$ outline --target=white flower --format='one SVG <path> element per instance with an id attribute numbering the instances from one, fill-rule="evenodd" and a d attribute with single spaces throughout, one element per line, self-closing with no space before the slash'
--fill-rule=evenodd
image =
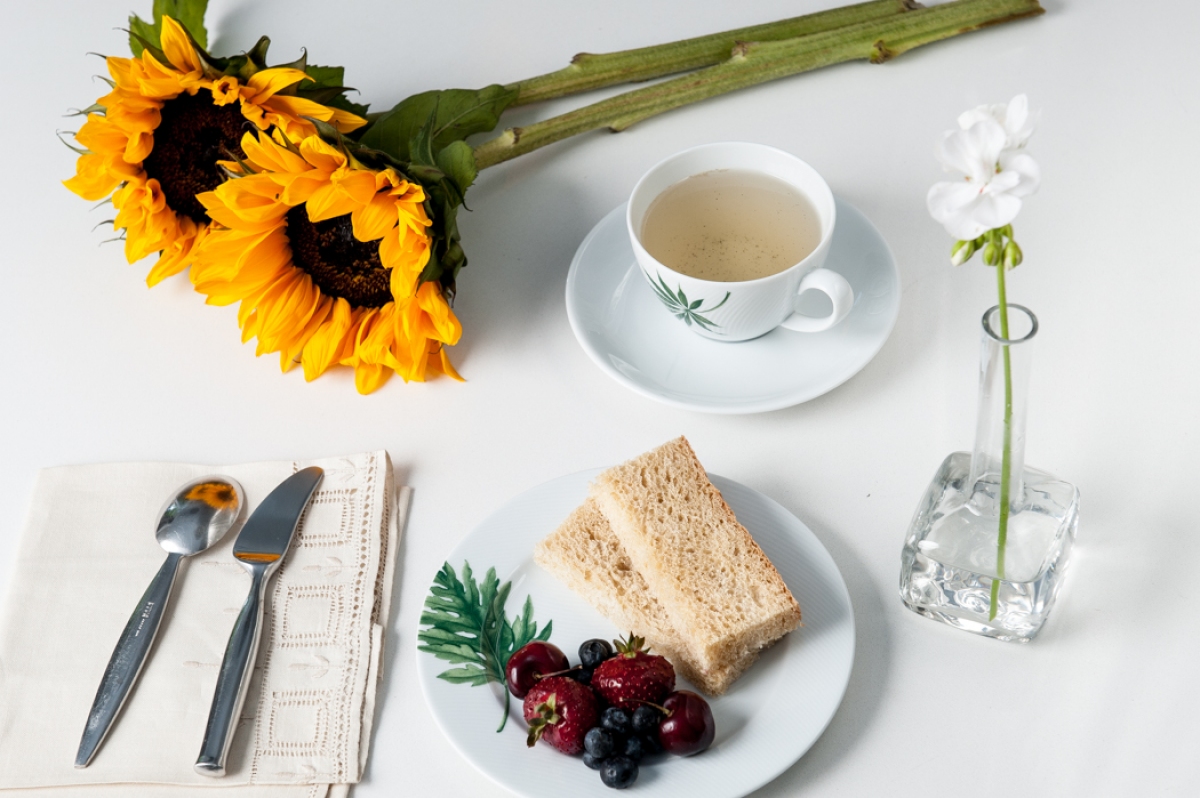
<path id="1" fill-rule="evenodd" d="M 1006 135 L 1005 150 L 1024 148 L 1033 132 L 1037 116 L 1029 112 L 1027 95 L 1021 94 L 1013 98 L 1007 105 L 1001 104 L 981 106 L 965 112 L 959 116 L 958 123 L 961 129 L 966 130 L 982 118 L 993 118 L 1004 127 Z"/>
<path id="2" fill-rule="evenodd" d="M 963 179 L 935 184 L 927 194 L 927 206 L 934 219 L 943 225 L 952 236 L 960 240 L 974 239 L 988 231 L 1011 223 L 1021 209 L 1022 199 L 1036 191 L 1040 178 L 1040 171 L 1035 161 L 1021 149 L 1008 146 L 1010 141 L 1020 141 L 1022 146 L 1029 138 L 1027 106 L 1020 95 L 1002 112 L 1003 122 L 992 111 L 1005 106 L 978 109 L 963 115 L 970 124 L 945 133 L 936 155 L 948 171 L 961 173 Z M 1013 124 L 1011 132 L 1006 126 L 1010 118 Z"/>

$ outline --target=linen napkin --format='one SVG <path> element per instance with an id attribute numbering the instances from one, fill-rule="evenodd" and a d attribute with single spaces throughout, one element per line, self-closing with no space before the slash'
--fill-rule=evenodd
<path id="1" fill-rule="evenodd" d="M 0 798 L 116 798 L 120 796 L 211 797 L 213 788 L 233 788 L 237 798 L 341 798 L 360 778 L 366 762 L 399 537 L 408 508 L 409 489 L 395 490 L 389 456 L 382 451 L 312 461 L 270 462 L 220 467 L 164 463 L 137 463 L 60 467 L 39 472 L 8 595 L 0 613 Z M 269 586 L 261 646 L 224 779 L 211 779 L 193 772 L 227 639 L 251 581 L 231 554 L 240 526 L 207 551 L 184 560 L 159 635 L 139 680 L 90 767 L 76 770 L 72 762 L 97 686 L 123 627 L 166 555 L 153 536 L 162 506 L 181 484 L 204 475 L 223 474 L 238 480 L 246 491 L 247 517 L 279 482 L 310 464 L 322 467 L 326 473 L 302 520 L 284 564 Z"/>

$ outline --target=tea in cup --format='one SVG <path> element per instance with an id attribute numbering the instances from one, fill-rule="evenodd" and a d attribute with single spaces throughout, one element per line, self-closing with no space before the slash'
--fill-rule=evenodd
<path id="1" fill-rule="evenodd" d="M 823 268 L 837 217 L 832 193 L 820 175 L 805 162 L 781 150 L 753 143 L 719 143 L 699 146 L 671 156 L 651 169 L 635 186 L 627 208 L 626 221 L 638 265 L 667 310 L 700 335 L 718 340 L 739 341 L 756 338 L 780 326 L 790 330 L 816 333 L 834 326 L 851 311 L 855 297 L 849 284 L 841 275 Z M 795 312 L 800 295 L 812 289 L 827 294 L 833 309 L 827 316 L 814 318 Z"/>

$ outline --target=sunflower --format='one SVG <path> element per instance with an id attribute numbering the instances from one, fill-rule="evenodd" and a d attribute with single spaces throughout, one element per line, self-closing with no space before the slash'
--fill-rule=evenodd
<path id="1" fill-rule="evenodd" d="M 311 79 L 303 70 L 286 67 L 256 69 L 253 62 L 241 57 L 237 74 L 222 74 L 197 47 L 182 26 L 170 17 L 162 16 L 161 49 L 146 47 L 139 58 L 106 58 L 112 91 L 97 101 L 75 138 L 83 148 L 74 177 L 64 182 L 69 189 L 89 201 L 110 197 L 117 212 L 113 226 L 124 231 L 126 259 L 131 263 L 157 251 L 161 255 L 146 279 L 151 286 L 187 267 L 193 251 L 209 230 L 209 219 L 195 195 L 215 188 L 225 178 L 216 162 L 221 158 L 240 157 L 239 142 L 248 125 L 263 130 L 276 126 L 294 139 L 316 133 L 311 117 L 347 133 L 367 123 L 354 114 L 295 95 L 294 86 Z"/>
<path id="2" fill-rule="evenodd" d="M 458 342 L 462 331 L 439 283 L 419 281 L 432 252 L 425 189 L 391 167 L 373 169 L 318 136 L 305 137 L 296 147 L 277 131 L 274 137 L 262 132 L 242 137 L 243 160 L 225 166 L 242 174 L 197 197 L 215 223 L 196 248 L 191 276 L 195 288 L 217 306 L 240 302 L 238 318 L 244 341 L 257 337 L 257 354 L 279 352 L 284 372 L 299 361 L 309 382 L 337 363 L 354 367 L 357 391 L 370 394 L 396 372 L 405 380 L 423 381 L 429 373 L 444 373 L 459 380 L 444 347 Z"/>

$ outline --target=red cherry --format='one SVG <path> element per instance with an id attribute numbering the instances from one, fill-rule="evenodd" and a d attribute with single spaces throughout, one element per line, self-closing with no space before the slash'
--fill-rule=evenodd
<path id="1" fill-rule="evenodd" d="M 681 690 L 670 694 L 662 704 L 667 713 L 659 725 L 659 739 L 664 749 L 669 753 L 681 756 L 690 756 L 709 748 L 715 737 L 715 723 L 710 707 L 704 698 L 691 691 Z"/>
<path id="2" fill-rule="evenodd" d="M 569 669 L 567 657 L 557 646 L 546 642 L 534 641 L 522 647 L 511 656 L 506 665 L 506 679 L 509 690 L 514 697 L 522 700 L 541 677 Z"/>

